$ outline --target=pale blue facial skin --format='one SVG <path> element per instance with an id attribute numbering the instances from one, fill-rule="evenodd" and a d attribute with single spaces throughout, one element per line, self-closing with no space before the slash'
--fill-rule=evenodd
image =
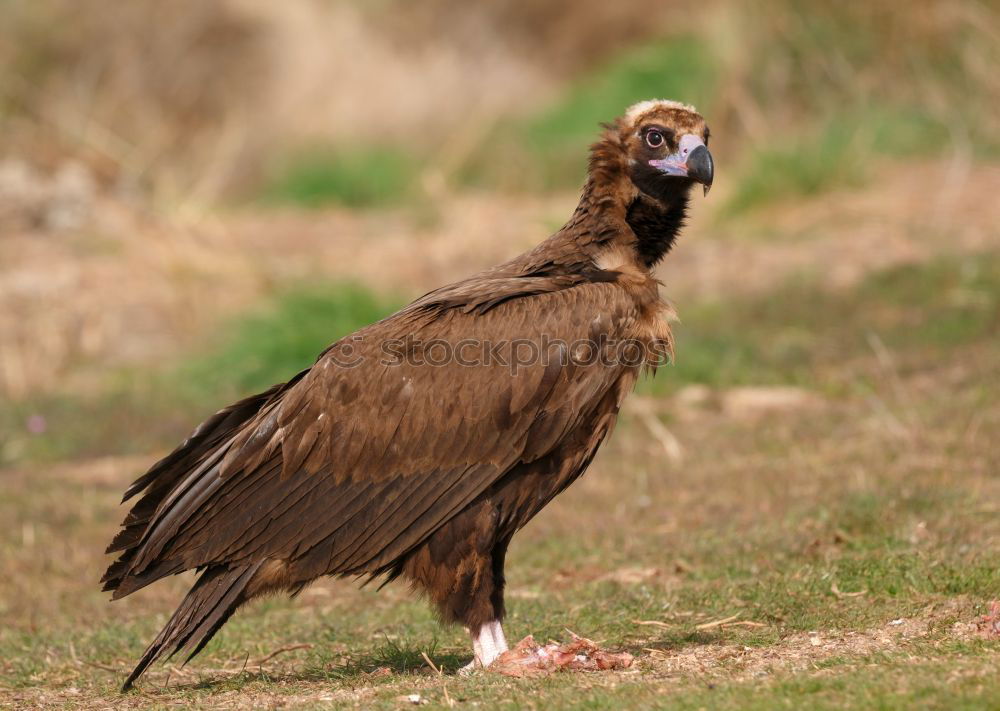
<path id="1" fill-rule="evenodd" d="M 706 145 L 701 137 L 691 134 L 685 134 L 680 139 L 677 152 L 663 159 L 650 160 L 649 164 L 654 167 L 669 175 L 680 176 L 688 176 L 687 158 L 695 148 Z"/>

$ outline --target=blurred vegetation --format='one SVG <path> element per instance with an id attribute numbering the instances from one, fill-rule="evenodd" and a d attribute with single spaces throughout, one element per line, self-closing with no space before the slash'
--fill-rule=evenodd
<path id="1" fill-rule="evenodd" d="M 222 328 L 218 343 L 209 353 L 193 356 L 168 376 L 172 384 L 189 389 L 191 397 L 208 404 L 215 403 L 261 391 L 276 383 L 285 381 L 312 364 L 320 352 L 338 339 L 385 317 L 399 308 L 401 302 L 374 293 L 361 285 L 332 283 L 305 285 L 287 288 L 262 310 L 239 317 Z"/>
<path id="2" fill-rule="evenodd" d="M 154 194 L 166 192 L 175 195 L 197 191 L 202 181 L 224 180 L 239 186 L 240 176 L 261 146 L 247 142 L 241 156 L 227 154 L 224 144 L 235 122 L 253 110 L 267 80 L 264 33 L 259 24 L 227 2 L 205 3 L 198 0 L 180 0 L 166 4 L 150 0 L 135 0 L 125 3 L 80 3 L 70 0 L 5 0 L 0 8 L 0 148 L 50 169 L 68 156 L 86 163 L 98 178 Z"/>
<path id="3" fill-rule="evenodd" d="M 581 183 L 586 163 L 585 147 L 596 137 L 599 124 L 614 118 L 633 102 L 652 97 L 668 97 L 697 105 L 711 121 L 722 164 L 728 164 L 735 187 L 726 212 L 733 214 L 779 199 L 814 194 L 833 187 L 861 185 L 878 159 L 961 153 L 987 158 L 1000 151 L 1000 122 L 989 106 L 1000 102 L 1000 83 L 985 67 L 1000 66 L 1000 45 L 993 36 L 1000 26 L 995 9 L 974 4 L 914 3 L 908 13 L 899 13 L 889 4 L 799 3 L 771 0 L 766 11 L 756 6 L 727 6 L 717 23 L 707 23 L 698 34 L 667 36 L 613 56 L 572 81 L 553 102 L 522 118 L 507 119 L 482 131 L 482 137 L 451 176 L 460 185 L 511 191 L 573 189 Z M 368 167 L 376 177 L 386 167 L 369 162 Z M 433 161 L 433 152 L 425 146 L 424 160 Z"/>
<path id="4" fill-rule="evenodd" d="M 993 342 L 1000 331 L 1000 255 L 949 258 L 877 272 L 851 291 L 829 291 L 800 279 L 753 298 L 693 304 L 683 310 L 683 322 L 675 326 L 678 362 L 640 381 L 639 392 L 669 394 L 691 383 L 721 388 L 751 384 L 794 384 L 839 395 L 847 388 L 869 387 L 859 375 L 845 381 L 833 367 L 853 359 L 869 359 L 876 348 L 911 354 L 899 366 L 906 369 L 925 367 L 927 361 L 946 360 L 949 350 L 970 344 Z M 179 365 L 154 373 L 121 370 L 98 397 L 58 395 L 13 404 L 0 410 L 8 437 L 18 444 L 6 446 L 7 457 L 53 459 L 83 455 L 144 452 L 170 445 L 186 433 L 194 422 L 222 404 L 286 380 L 310 364 L 328 344 L 395 311 L 400 301 L 377 296 L 359 284 L 304 285 L 281 292 L 265 309 L 238 318 L 221 329 L 216 343 L 202 352 L 189 354 Z M 25 436 L 25 421 L 38 413 L 46 419 L 46 432 Z"/>
<path id="5" fill-rule="evenodd" d="M 629 50 L 572 82 L 557 100 L 531 116 L 501 124 L 468 160 L 456 179 L 467 185 L 513 190 L 573 189 L 582 184 L 588 157 L 585 149 L 597 138 L 601 124 L 613 120 L 632 104 L 650 98 L 668 98 L 704 107 L 714 95 L 715 62 L 699 38 L 690 35 L 657 41 L 642 47 Z"/>
<path id="6" fill-rule="evenodd" d="M 791 384 L 836 391 L 858 382 L 829 381 L 821 375 L 838 362 L 871 355 L 874 349 L 913 352 L 915 360 L 906 367 L 922 367 L 927 359 L 938 360 L 951 348 L 993 338 L 1000 334 L 1000 255 L 989 253 L 978 256 L 942 259 L 876 272 L 850 291 L 829 291 L 817 288 L 805 276 L 754 299 L 699 303 L 683 309 L 682 322 L 674 327 L 677 344 L 677 362 L 639 387 L 657 392 L 669 392 L 691 382 L 720 387 L 754 384 Z"/>
<path id="7" fill-rule="evenodd" d="M 337 283 L 290 286 L 279 292 L 267 306 L 239 317 L 220 327 L 216 342 L 176 364 L 156 371 L 124 369 L 111 373 L 100 393 L 91 397 L 55 393 L 0 407 L 0 458 L 54 460 L 76 456 L 141 453 L 162 448 L 180 440 L 198 421 L 225 404 L 288 379 L 313 363 L 318 354 L 337 339 L 376 321 L 398 309 L 399 303 L 358 285 Z M 24 432 L 31 417 L 42 418 L 44 430 L 31 435 Z"/>
<path id="8" fill-rule="evenodd" d="M 317 207 L 333 204 L 356 208 L 368 208 L 402 201 L 412 194 L 417 174 L 416 160 L 400 147 L 366 147 L 352 149 L 321 149 L 296 155 L 276 175 L 264 189 L 264 199 L 273 203 Z"/>
<path id="9" fill-rule="evenodd" d="M 773 0 L 764 9 L 758 5 L 727 6 L 714 23 L 706 23 L 699 34 L 663 38 L 615 59 L 576 81 L 555 104 L 534 116 L 497 131 L 501 155 L 514 157 L 498 162 L 494 145 L 469 161 L 463 179 L 474 184 L 533 189 L 568 188 L 579 185 L 586 161 L 579 149 L 594 137 L 596 124 L 619 115 L 625 105 L 657 95 L 695 104 L 710 119 L 717 162 L 729 166 L 735 185 L 728 209 L 730 215 L 779 198 L 813 194 L 834 186 L 863 184 L 871 165 L 881 157 L 905 157 L 963 152 L 992 157 L 1000 147 L 1000 121 L 988 106 L 1000 101 L 1000 81 L 985 68 L 1000 63 L 1000 44 L 995 39 L 999 24 L 996 9 L 976 4 L 913 3 L 901 14 L 889 3 L 801 3 Z"/>
<path id="10" fill-rule="evenodd" d="M 421 187 L 421 170 L 440 170 L 451 185 L 511 191 L 572 190 L 582 181 L 587 147 L 601 122 L 611 120 L 633 101 L 660 96 L 695 103 L 711 121 L 721 178 L 732 184 L 730 215 L 775 200 L 863 182 L 873 161 L 905 155 L 996 155 L 1000 146 L 1000 41 L 1000 9 L 974 0 L 914 0 L 901 12 L 895 2 L 839 3 L 832 0 L 710 3 L 696 14 L 685 8 L 627 3 L 612 14 L 593 1 L 580 8 L 558 3 L 545 10 L 490 2 L 472 7 L 444 0 L 422 9 L 392 0 L 359 10 L 349 1 L 320 6 L 312 24 L 279 11 L 254 16 L 232 3 L 204 4 L 186 0 L 167 9 L 151 0 L 131 2 L 110 24 L 101 13 L 81 13 L 67 0 L 14 0 L 6 4 L 0 55 L 2 144 L 39 155 L 81 150 L 103 174 L 119 174 L 209 196 L 315 205 L 369 206 L 409 200 Z M 327 81 L 330 69 L 311 59 L 280 77 L 263 70 L 274 57 L 294 54 L 281 30 L 304 46 L 329 23 L 357 23 L 355 42 L 374 53 L 378 42 L 398 43 L 401 72 L 433 72 L 445 66 L 455 102 L 463 92 L 489 109 L 442 104 L 441 95 L 372 97 L 366 112 L 306 90 L 285 94 L 310 82 L 335 99 L 339 85 Z M 396 66 L 351 65 L 360 81 L 387 82 Z M 437 38 L 440 13 L 452 16 L 464 32 Z M 490 90 L 489 79 L 505 62 L 520 68 L 496 75 L 514 81 Z M 491 46 L 489 28 L 504 27 L 503 46 Z M 353 125 L 332 125 L 351 108 Z M 536 99 L 530 103 L 514 92 L 519 84 Z"/>

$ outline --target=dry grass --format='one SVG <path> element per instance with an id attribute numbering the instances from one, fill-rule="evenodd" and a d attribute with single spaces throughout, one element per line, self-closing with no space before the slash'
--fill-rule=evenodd
<path id="1" fill-rule="evenodd" d="M 397 585 L 378 593 L 343 582 L 320 582 L 295 601 L 274 600 L 242 612 L 193 665 L 154 667 L 137 694 L 118 698 L 115 685 L 189 584 L 186 575 L 111 605 L 96 587 L 105 560 L 99 553 L 122 515 L 115 502 L 124 485 L 154 456 L 70 462 L 41 468 L 27 464 L 3 472 L 0 600 L 0 694 L 13 707 L 123 708 L 178 705 L 217 708 L 278 705 L 398 708 L 411 693 L 442 706 L 516 707 L 529 698 L 548 708 L 644 706 L 739 708 L 810 704 L 830 708 L 956 703 L 987 708 L 1000 692 L 993 680 L 998 647 L 976 624 L 1000 585 L 1000 485 L 995 478 L 1000 370 L 995 331 L 972 330 L 957 340 L 941 341 L 927 330 L 927 313 L 960 316 L 980 302 L 963 301 L 938 311 L 958 296 L 949 290 L 917 299 L 904 296 L 933 280 L 920 269 L 901 273 L 891 295 L 871 288 L 833 291 L 815 328 L 851 311 L 856 292 L 865 294 L 875 319 L 858 321 L 888 338 L 841 340 L 832 354 L 822 338 L 812 346 L 823 350 L 802 398 L 758 388 L 664 397 L 637 395 L 627 405 L 619 428 L 588 474 L 517 536 L 510 557 L 510 636 L 564 639 L 565 628 L 638 656 L 633 671 L 520 680 L 452 675 L 468 654 L 463 633 L 439 627 L 425 605 Z M 781 334 L 792 311 L 762 309 L 752 328 L 762 336 Z M 891 341 L 892 324 L 912 324 L 912 338 Z M 733 299 L 774 299 L 763 285 Z M 986 281 L 988 303 L 995 303 L 997 283 Z M 675 449 L 664 452 L 664 432 Z"/>
<path id="2" fill-rule="evenodd" d="M 5 151 L 52 171 L 68 156 L 84 161 L 104 183 L 152 193 L 159 202 L 211 203 L 254 186 L 291 150 L 303 145 L 369 141 L 424 149 L 448 143 L 454 128 L 472 118 L 487 122 L 512 111 L 511 95 L 517 96 L 525 110 L 555 89 L 557 79 L 584 56 L 588 64 L 662 27 L 665 12 L 643 13 L 637 22 L 637 1 L 618 3 L 614 12 L 598 1 L 552 3 L 549 12 L 563 22 L 545 24 L 555 36 L 533 37 L 537 25 L 523 16 L 532 3 L 509 4 L 437 2 L 434 7 L 389 1 L 373 8 L 354 2 L 229 0 L 211 3 L 183 0 L 167 8 L 154 0 L 136 0 L 121 8 L 89 1 L 85 9 L 72 0 L 12 0 L 0 9 L 0 114 Z"/>
<path id="3" fill-rule="evenodd" d="M 453 699 L 502 706 L 530 694 L 557 708 L 589 697 L 596 706 L 618 706 L 669 693 L 673 703 L 696 698 L 715 685 L 775 699 L 789 692 L 775 690 L 792 679 L 846 679 L 875 663 L 896 673 L 893 684 L 872 681 L 863 687 L 904 704 L 908 685 L 919 683 L 922 668 L 904 660 L 917 656 L 926 664 L 945 664 L 959 675 L 938 680 L 958 695 L 958 680 L 972 674 L 989 693 L 997 649 L 974 625 L 1000 581 L 1000 531 L 995 504 L 1000 494 L 991 464 L 998 454 L 991 434 L 1000 423 L 995 387 L 983 394 L 983 384 L 1000 382 L 995 342 L 950 351 L 951 364 L 878 379 L 870 396 L 835 400 L 815 409 L 738 416 L 673 401 L 655 405 L 682 447 L 681 461 L 671 464 L 635 418 L 646 402 L 636 401 L 591 472 L 518 536 L 510 558 L 511 635 L 562 638 L 564 626 L 639 656 L 636 671 L 527 681 L 452 677 L 467 650 L 458 630 L 439 630 L 425 607 L 397 586 L 376 594 L 345 583 L 319 583 L 295 602 L 274 602 L 241 613 L 208 652 L 186 669 L 171 665 L 152 669 L 139 693 L 118 700 L 113 689 L 127 666 L 176 601 L 186 581 L 174 580 L 110 606 L 94 584 L 105 561 L 98 553 L 117 522 L 116 495 L 148 458 L 69 463 L 46 471 L 6 471 L 5 480 L 2 601 L 3 694 L 14 707 L 91 707 L 106 703 L 125 708 L 181 703 L 206 708 L 283 704 L 298 708 L 327 703 L 395 708 L 399 696 L 416 693 L 442 704 L 445 685 Z M 881 368 L 874 353 L 841 367 L 855 381 Z M 447 674 L 439 679 L 422 659 L 424 653 Z M 721 707 L 739 706 L 726 692 L 717 699 Z"/>
<path id="4" fill-rule="evenodd" d="M 795 146 L 808 154 L 816 133 L 841 125 L 849 139 L 805 172 L 820 183 L 874 150 L 974 156 L 981 146 L 1000 146 L 1000 126 L 993 110 L 1000 93 L 995 73 L 1000 17 L 993 6 L 973 0 L 912 2 L 905 14 L 887 0 L 856 6 L 820 0 L 808 3 L 770 0 L 762 6 L 719 0 L 693 8 L 643 2 L 487 2 L 471 4 L 445 0 L 415 4 L 393 0 L 372 5 L 314 0 L 291 3 L 239 0 L 176 2 L 168 10 L 154 0 L 136 0 L 123 9 L 92 1 L 84 12 L 70 0 L 11 0 L 0 11 L 0 122 L 4 151 L 52 171 L 69 158 L 84 161 L 102 184 L 150 195 L 160 204 L 217 204 L 220 199 L 255 194 L 298 150 L 362 145 L 420 158 L 419 194 L 439 192 L 469 159 L 513 164 L 514 184 L 530 185 L 548 166 L 533 156 L 514 155 L 534 134 L 521 132 L 513 145 L 497 143 L 497 125 L 525 119 L 542 133 L 533 153 L 564 161 L 564 155 L 546 150 L 567 135 L 587 141 L 597 122 L 620 113 L 619 98 L 633 86 L 644 94 L 668 91 L 702 103 L 727 162 L 772 160 Z M 664 66 L 614 73 L 619 58 L 649 41 L 655 50 L 680 41 L 681 55 L 662 54 Z M 596 86 L 615 103 L 586 90 Z"/>

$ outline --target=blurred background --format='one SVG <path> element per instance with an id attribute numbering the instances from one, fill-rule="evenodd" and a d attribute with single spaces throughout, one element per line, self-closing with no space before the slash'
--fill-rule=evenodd
<path id="1" fill-rule="evenodd" d="M 695 198 L 689 226 L 658 274 L 679 311 L 676 364 L 645 384 L 627 417 L 644 456 L 638 509 L 655 499 L 655 478 L 677 481 L 702 441 L 693 420 L 728 432 L 782 427 L 805 418 L 825 423 L 797 440 L 848 434 L 850 423 L 868 422 L 876 449 L 910 448 L 929 432 L 947 430 L 955 438 L 932 445 L 943 462 L 961 450 L 981 476 L 998 455 L 988 434 L 999 426 L 1000 254 L 1000 6 L 983 0 L 842 3 L 835 0 L 672 3 L 629 0 L 348 1 L 184 0 L 4 0 L 0 5 L 0 481 L 17 495 L 0 505 L 7 569 L 38 570 L 36 540 L 74 530 L 80 546 L 46 563 L 50 574 L 97 578 L 102 542 L 115 528 L 114 493 L 208 413 L 238 396 L 288 378 L 335 338 L 385 315 L 421 293 L 515 255 L 556 230 L 573 210 L 597 127 L 637 100 L 659 97 L 694 103 L 711 125 L 718 180 L 709 199 Z M 45 517 L 67 485 L 104 487 L 92 513 Z M 755 462 L 787 450 L 760 436 L 743 453 Z M 25 589 L 11 581 L 1 612 L 17 616 Z"/>
<path id="2" fill-rule="evenodd" d="M 981 2 L 915 2 L 902 14 L 894 3 L 706 2 L 693 9 L 653 2 L 373 2 L 228 0 L 217 2 L 7 0 L 0 9 L 0 403 L 0 460 L 144 450 L 175 439 L 195 414 L 240 391 L 282 380 L 333 338 L 431 288 L 515 254 L 555 230 L 571 212 L 598 125 L 644 97 L 667 97 L 695 104 L 709 120 L 721 178 L 710 200 L 696 206 L 691 228 L 661 274 L 683 313 L 688 292 L 713 299 L 783 283 L 791 274 L 851 284 L 867 271 L 936 251 L 954 253 L 996 243 L 996 160 L 1000 155 L 1000 45 L 997 7 Z M 276 310 L 219 338 L 219 325 L 276 297 Z M 692 379 L 717 378 L 728 365 L 708 360 Z M 196 363 L 195 373 L 165 373 L 164 366 Z M 168 392 L 145 392 L 162 376 Z M 198 359 L 211 342 L 218 359 Z"/>

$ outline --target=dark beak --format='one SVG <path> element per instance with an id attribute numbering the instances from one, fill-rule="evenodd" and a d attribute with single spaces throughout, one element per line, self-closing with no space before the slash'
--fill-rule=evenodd
<path id="1" fill-rule="evenodd" d="M 712 157 L 706 146 L 702 145 L 695 148 L 690 154 L 686 162 L 688 171 L 688 177 L 692 178 L 703 185 L 704 189 L 704 194 L 707 195 L 712 185 L 714 177 L 714 165 Z"/>
<path id="2" fill-rule="evenodd" d="M 687 177 L 701 183 L 704 187 L 704 192 L 706 196 L 712 185 L 714 177 L 714 163 L 711 155 L 700 136 L 689 134 L 681 137 L 679 148 L 677 152 L 663 159 L 650 160 L 649 164 L 666 174 L 681 177 Z"/>

